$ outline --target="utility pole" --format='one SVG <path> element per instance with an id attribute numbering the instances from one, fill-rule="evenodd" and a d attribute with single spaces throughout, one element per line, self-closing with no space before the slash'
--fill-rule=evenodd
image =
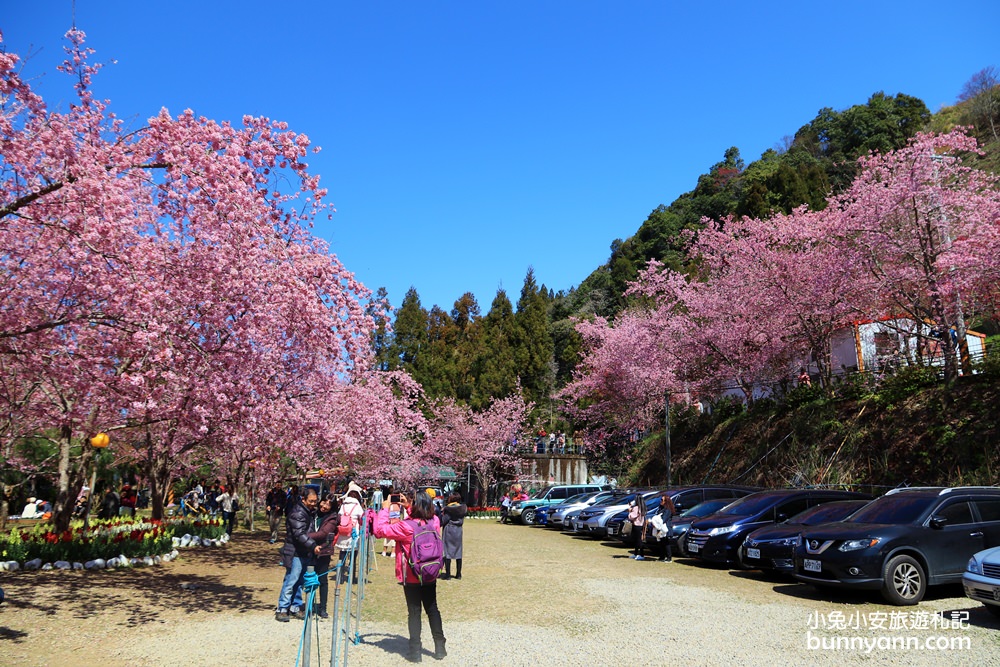
<path id="1" fill-rule="evenodd" d="M 666 486 L 671 486 L 671 444 L 670 429 L 669 400 L 670 394 L 669 390 L 664 390 L 665 422 L 665 443 L 666 465 Z"/>

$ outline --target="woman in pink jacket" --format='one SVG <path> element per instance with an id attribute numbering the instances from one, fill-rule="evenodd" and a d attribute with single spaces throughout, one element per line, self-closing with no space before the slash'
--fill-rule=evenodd
<path id="1" fill-rule="evenodd" d="M 420 662 L 422 657 L 420 611 L 422 606 L 427 615 L 435 645 L 434 658 L 440 660 L 446 656 L 445 643 L 441 618 L 436 599 L 436 581 L 422 585 L 409 564 L 410 550 L 414 533 L 414 521 L 420 525 L 429 525 L 440 532 L 440 526 L 431 498 L 426 492 L 418 492 L 412 505 L 408 509 L 409 520 L 390 524 L 387 502 L 375 518 L 374 531 L 376 537 L 396 540 L 396 578 L 402 583 L 408 611 L 409 651 L 406 657 L 411 662 Z"/>

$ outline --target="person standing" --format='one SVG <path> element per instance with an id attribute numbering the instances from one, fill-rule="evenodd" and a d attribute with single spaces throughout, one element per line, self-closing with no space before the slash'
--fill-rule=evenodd
<path id="1" fill-rule="evenodd" d="M 500 523 L 506 525 L 512 502 L 509 492 L 505 492 L 501 500 L 500 507 L 501 505 Z"/>
<path id="2" fill-rule="evenodd" d="M 646 506 L 642 493 L 637 493 L 629 508 L 628 520 L 633 524 L 632 535 L 636 542 L 633 558 L 640 561 L 645 560 L 643 553 L 645 545 L 646 511 Z"/>
<path id="3" fill-rule="evenodd" d="M 408 613 L 409 649 L 406 657 L 409 662 L 422 662 L 421 630 L 421 605 L 427 615 L 435 645 L 434 659 L 442 660 L 447 654 L 441 616 L 437 605 L 436 581 L 422 584 L 409 564 L 410 551 L 416 527 L 430 526 L 434 530 L 440 530 L 440 523 L 435 514 L 432 500 L 426 492 L 418 492 L 408 513 L 411 519 L 393 524 L 389 523 L 389 512 L 386 507 L 376 515 L 374 530 L 376 537 L 396 539 L 396 578 L 402 584 Z"/>
<path id="4" fill-rule="evenodd" d="M 323 620 L 329 618 L 327 611 L 330 566 L 334 550 L 334 540 L 336 536 L 339 519 L 339 513 L 329 492 L 324 492 L 318 506 L 318 513 L 313 521 L 313 532 L 309 532 L 309 537 L 315 540 L 320 547 L 315 560 L 315 571 L 319 576 L 319 602 L 314 602 L 312 613 Z"/>
<path id="5" fill-rule="evenodd" d="M 270 532 L 271 532 L 270 543 L 273 544 L 277 541 L 281 518 L 284 512 L 286 501 L 286 494 L 279 485 L 275 485 L 268 493 L 266 497 L 266 508 Z"/>
<path id="6" fill-rule="evenodd" d="M 134 517 L 137 495 L 135 491 L 130 484 L 123 484 L 120 499 L 119 516 L 125 516 Z"/>
<path id="7" fill-rule="evenodd" d="M 672 562 L 672 518 L 676 513 L 675 506 L 668 493 L 664 493 L 661 497 L 661 501 L 660 506 L 657 512 L 662 521 L 666 535 L 660 540 L 660 555 L 658 559 L 661 562 Z"/>
<path id="8" fill-rule="evenodd" d="M 313 523 L 318 502 L 318 498 L 315 489 L 307 489 L 301 499 L 294 504 L 286 515 L 286 531 L 285 542 L 281 550 L 282 562 L 286 569 L 286 573 L 282 583 L 275 619 L 280 622 L 288 622 L 291 615 L 302 620 L 306 617 L 303 608 L 303 585 L 306 568 L 312 561 L 313 557 L 319 553 L 320 547 L 315 540 L 309 537 L 308 532 Z"/>
<path id="9" fill-rule="evenodd" d="M 447 499 L 448 504 L 441 511 L 442 534 L 444 550 L 444 572 L 439 578 L 444 579 L 451 579 L 451 561 L 455 559 L 456 567 L 455 579 L 462 580 L 463 534 L 464 519 L 468 513 L 467 505 L 463 503 L 461 495 L 456 492 L 452 492 Z"/>
<path id="10" fill-rule="evenodd" d="M 235 518 L 238 505 L 238 497 L 234 487 L 231 491 L 226 487 L 221 485 L 220 489 L 221 493 L 214 498 L 215 501 L 221 509 L 223 518 L 223 525 L 225 526 L 227 535 L 231 537 L 235 524 Z"/>
<path id="11" fill-rule="evenodd" d="M 348 571 L 346 564 L 348 555 L 354 553 L 357 543 L 357 536 L 360 535 L 361 519 L 364 513 L 364 509 L 361 502 L 362 490 L 356 483 L 350 481 L 347 492 L 343 497 L 339 512 L 341 526 L 348 522 L 351 530 L 345 533 L 339 531 L 335 546 L 339 553 L 339 566 L 340 576 L 339 581 L 342 583 L 347 581 Z M 356 559 L 352 558 L 352 569 L 356 577 L 357 569 Z"/>
<path id="12" fill-rule="evenodd" d="M 387 508 L 389 513 L 389 520 L 390 524 L 394 524 L 406 519 L 405 512 L 405 496 L 393 493 L 393 487 L 389 488 L 388 500 L 384 501 L 382 506 L 376 509 Z M 382 556 L 387 557 L 394 557 L 396 544 L 394 539 L 385 538 L 383 541 L 383 547 Z"/>

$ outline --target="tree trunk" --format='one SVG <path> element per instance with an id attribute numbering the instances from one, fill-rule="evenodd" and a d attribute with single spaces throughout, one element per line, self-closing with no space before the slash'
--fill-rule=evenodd
<path id="1" fill-rule="evenodd" d="M 164 516 L 165 500 L 169 492 L 170 482 L 170 460 L 167 452 L 160 452 L 154 456 L 150 454 L 147 458 L 148 464 L 147 472 L 150 488 L 151 519 L 162 520 Z M 151 452 L 151 434 L 148 430 L 146 434 L 148 451 Z"/>
<path id="2" fill-rule="evenodd" d="M 72 431 L 68 425 L 61 428 L 59 440 L 60 454 L 58 467 L 59 479 L 57 494 L 53 504 L 52 515 L 53 531 L 59 533 L 69 529 L 75 502 L 83 483 L 83 473 L 92 457 L 92 449 L 84 445 L 77 466 L 73 466 L 71 455 L 72 437 Z"/>

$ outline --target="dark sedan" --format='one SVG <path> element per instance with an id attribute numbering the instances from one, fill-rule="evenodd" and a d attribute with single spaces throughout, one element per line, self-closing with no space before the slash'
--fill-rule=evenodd
<path id="1" fill-rule="evenodd" d="M 685 543 L 687 534 L 691 524 L 701 518 L 713 514 L 734 501 L 731 497 L 722 499 L 715 499 L 702 502 L 682 512 L 671 520 L 670 531 L 671 546 L 673 555 L 678 556 L 686 556 Z M 661 547 L 660 541 L 655 538 L 651 531 L 647 538 L 647 547 L 655 550 Z"/>
<path id="2" fill-rule="evenodd" d="M 801 540 L 801 534 L 804 527 L 840 521 L 868 503 L 865 499 L 824 503 L 805 510 L 782 523 L 757 529 L 748 535 L 742 547 L 741 561 L 744 566 L 751 569 L 772 570 L 790 574 L 794 572 L 794 552 Z"/>
<path id="3" fill-rule="evenodd" d="M 828 502 L 840 500 L 871 499 L 866 495 L 852 492 L 823 489 L 784 489 L 755 493 L 737 500 L 717 513 L 701 519 L 692 524 L 687 539 L 687 551 L 690 556 L 721 564 L 739 564 L 739 550 L 748 534 L 754 530 L 772 524 L 781 522 L 810 507 Z"/>

